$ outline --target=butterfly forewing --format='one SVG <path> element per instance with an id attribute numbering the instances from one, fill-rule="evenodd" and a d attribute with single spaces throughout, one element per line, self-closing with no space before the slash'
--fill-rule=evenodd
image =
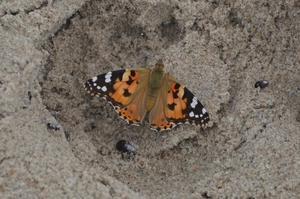
<path id="1" fill-rule="evenodd" d="M 89 93 L 94 96 L 102 97 L 108 100 L 108 101 L 114 105 L 124 105 L 126 102 L 125 103 L 119 100 L 121 98 L 114 98 L 116 97 L 112 95 L 116 92 L 116 88 L 119 84 L 121 81 L 126 70 L 116 70 L 118 71 L 114 71 L 102 74 L 92 78 L 87 81 L 84 86 L 88 93 Z"/>
<path id="2" fill-rule="evenodd" d="M 168 83 L 170 85 L 170 89 L 168 91 L 168 95 L 167 104 L 165 107 L 165 113 L 168 121 L 174 122 L 176 124 L 188 123 L 193 124 L 200 126 L 203 126 L 207 124 L 209 120 L 209 116 L 203 105 L 201 103 L 194 95 L 194 94 L 179 82 L 173 77 L 169 75 L 165 76 L 169 80 Z"/>

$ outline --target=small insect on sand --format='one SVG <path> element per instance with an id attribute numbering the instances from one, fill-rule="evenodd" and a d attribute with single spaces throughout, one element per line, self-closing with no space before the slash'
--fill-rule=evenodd
<path id="1" fill-rule="evenodd" d="M 61 126 L 59 124 L 55 124 L 47 123 L 47 127 L 56 131 L 60 130 Z"/>
<path id="2" fill-rule="evenodd" d="M 116 149 L 122 152 L 130 154 L 136 154 L 136 150 L 134 146 L 129 143 L 129 142 L 124 140 L 120 140 L 116 145 Z"/>
<path id="3" fill-rule="evenodd" d="M 257 81 L 254 86 L 256 88 L 260 87 L 262 89 L 268 86 L 268 84 L 269 84 L 267 80 L 260 80 L 262 81 Z"/>

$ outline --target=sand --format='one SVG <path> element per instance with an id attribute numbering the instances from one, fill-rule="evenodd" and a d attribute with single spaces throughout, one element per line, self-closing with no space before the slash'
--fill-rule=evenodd
<path id="1" fill-rule="evenodd" d="M 74 0 L 55 1 L 16 0 L 12 1 L 0 1 L 0 154 L 0 198 L 300 198 L 300 52 L 300 4 L 296 1 L 281 2 L 273 1 L 238 1 L 234 2 L 208 1 L 87 1 Z M 83 88 L 83 84 L 92 77 L 112 70 L 141 67 L 153 67 L 158 59 L 163 59 L 166 71 L 188 87 L 203 104 L 209 113 L 211 120 L 206 128 L 189 125 L 181 125 L 172 130 L 158 133 L 149 129 L 147 118 L 140 127 L 126 125 L 106 101 L 89 95 Z M 131 143 L 136 149 L 137 155 L 123 154 L 115 148 L 116 143 L 123 139 Z M 267 79 L 269 85 L 264 88 L 254 88 L 255 82 Z"/>

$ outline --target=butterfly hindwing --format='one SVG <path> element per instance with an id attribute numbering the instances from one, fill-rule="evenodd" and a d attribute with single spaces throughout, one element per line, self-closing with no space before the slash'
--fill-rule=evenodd
<path id="1" fill-rule="evenodd" d="M 132 124 L 138 125 L 143 119 L 147 111 L 144 106 L 146 95 L 139 91 L 142 87 L 146 87 L 145 85 L 150 72 L 149 69 L 138 68 L 136 69 L 131 69 L 119 70 L 110 72 L 96 76 L 89 80 L 85 84 L 85 88 L 91 95 L 95 95 L 103 98 L 109 101 L 121 118 L 123 118 L 127 123 Z"/>
<path id="2" fill-rule="evenodd" d="M 169 130 L 175 127 L 177 125 L 173 122 L 171 122 L 167 120 L 166 115 L 164 110 L 166 109 L 167 101 L 166 102 L 168 92 L 166 92 L 169 88 L 169 86 L 165 83 L 167 82 L 163 82 L 161 86 L 161 88 L 158 94 L 157 98 L 153 107 L 150 111 L 149 114 L 149 120 L 151 125 L 150 128 L 157 131 Z"/>

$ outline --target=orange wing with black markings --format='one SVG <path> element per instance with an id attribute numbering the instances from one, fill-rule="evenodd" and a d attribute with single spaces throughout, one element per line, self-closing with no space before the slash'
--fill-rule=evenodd
<path id="1" fill-rule="evenodd" d="M 151 129 L 159 131 L 165 130 L 169 130 L 180 124 L 187 124 L 187 123 L 199 126 L 205 126 L 209 120 L 209 116 L 206 110 L 200 101 L 185 87 L 180 83 L 173 77 L 167 74 L 165 74 L 161 90 L 155 105 L 148 115 L 150 115 Z"/>
<path id="2" fill-rule="evenodd" d="M 159 60 L 153 69 L 142 68 L 119 70 L 106 73 L 95 77 L 89 80 L 85 83 L 85 88 L 89 93 L 106 99 L 114 108 L 121 118 L 123 118 L 128 124 L 138 125 L 142 122 L 147 112 L 149 112 L 149 118 L 151 126 L 151 129 L 159 131 L 172 129 L 179 124 L 188 123 L 200 126 L 203 126 L 207 124 L 209 120 L 209 115 L 199 100 L 185 87 L 173 77 L 165 73 L 162 62 Z"/>

